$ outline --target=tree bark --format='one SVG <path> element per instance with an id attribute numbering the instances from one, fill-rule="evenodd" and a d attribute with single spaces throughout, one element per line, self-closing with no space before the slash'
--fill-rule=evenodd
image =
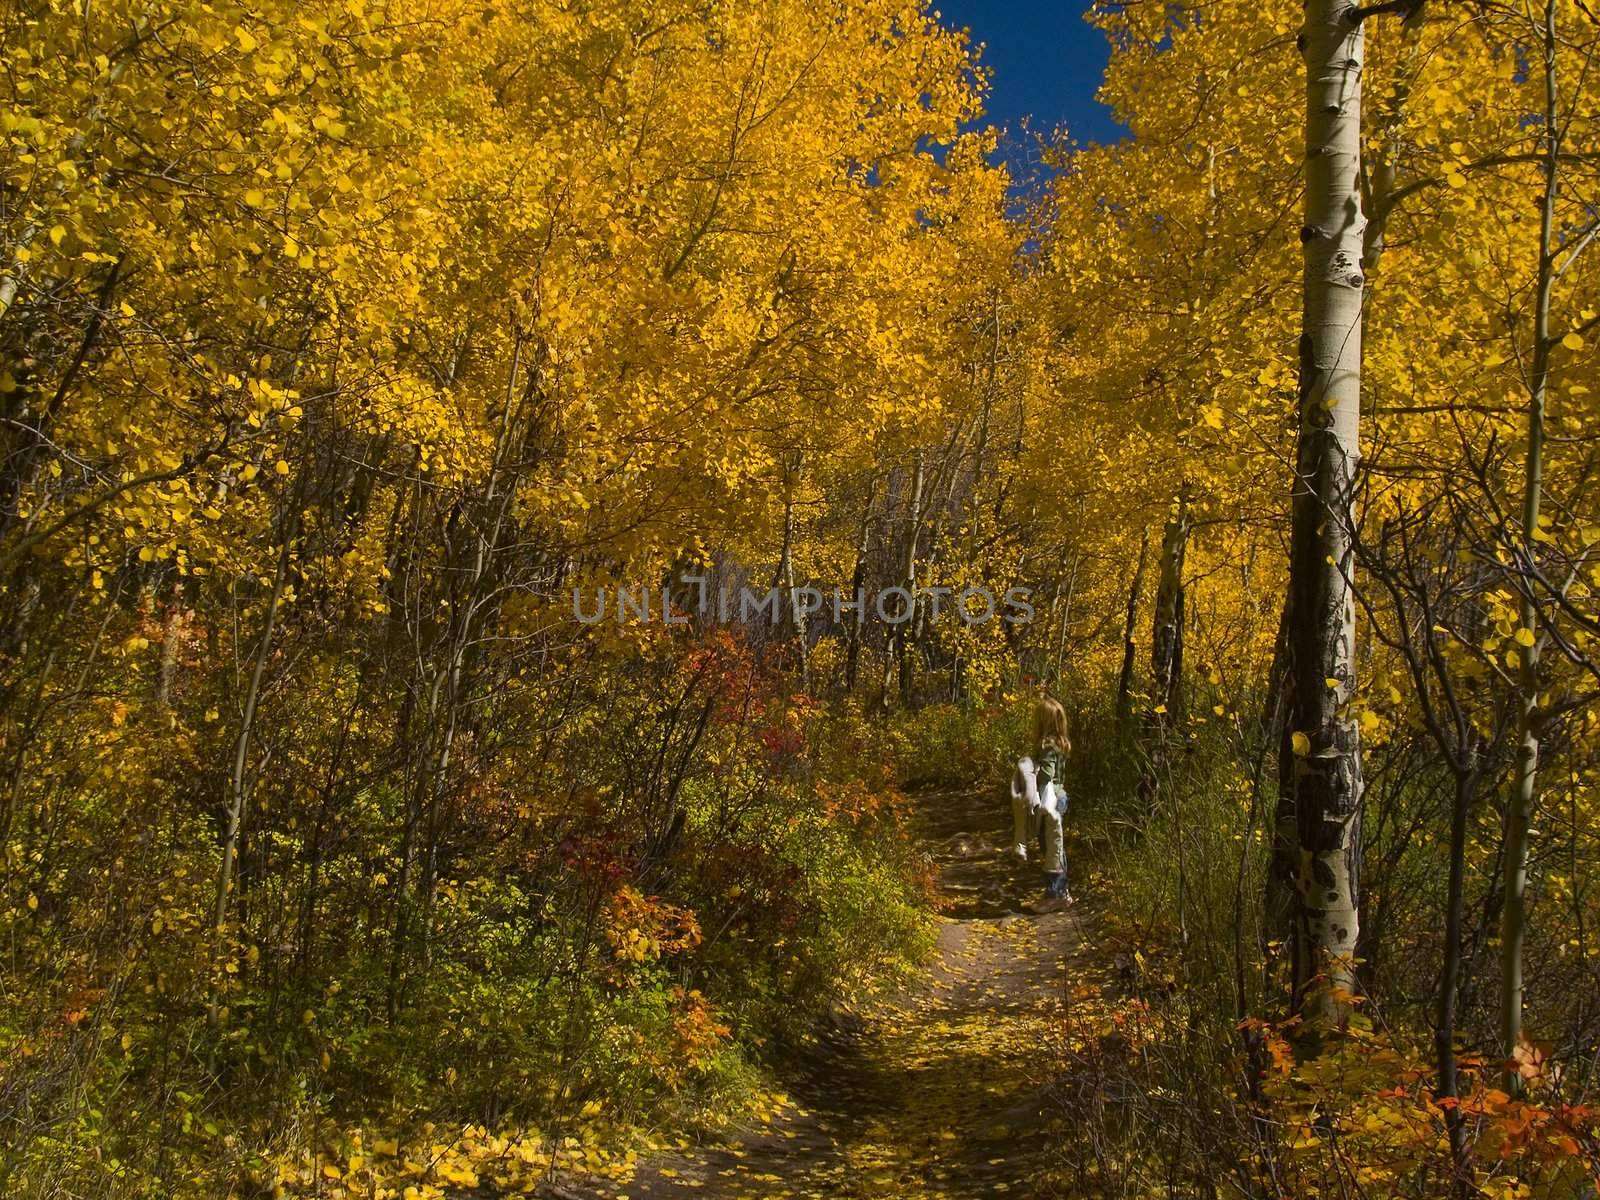
<path id="1" fill-rule="evenodd" d="M 875 476 L 869 483 L 867 495 L 857 536 L 855 563 L 850 586 L 850 603 L 861 601 L 852 611 L 852 619 L 847 634 L 847 649 L 845 669 L 845 691 L 848 696 L 854 693 L 858 672 L 860 654 L 866 617 L 864 593 L 874 500 L 876 496 L 877 480 Z"/>
<path id="2" fill-rule="evenodd" d="M 1501 1044 L 1506 1064 L 1503 1076 L 1504 1090 L 1514 1095 L 1521 1091 L 1521 1077 L 1512 1058 L 1522 1040 L 1524 989 L 1522 963 L 1526 926 L 1526 893 L 1530 827 L 1537 800 L 1537 774 L 1540 754 L 1539 677 L 1541 645 L 1539 611 L 1532 579 L 1523 585 L 1519 616 L 1526 639 L 1519 656 L 1517 747 L 1512 791 L 1506 817 L 1503 908 L 1502 913 Z M 1556 82 L 1556 0 L 1546 0 L 1542 32 L 1543 51 L 1545 180 L 1541 197 L 1538 271 L 1534 302 L 1532 358 L 1528 384 L 1528 440 L 1524 465 L 1524 489 L 1520 535 L 1520 568 L 1531 575 L 1536 563 L 1543 480 L 1543 460 L 1546 395 L 1552 346 L 1550 316 L 1556 248 L 1553 244 L 1561 143 Z"/>
<path id="3" fill-rule="evenodd" d="M 1125 619 L 1123 644 L 1124 648 L 1123 660 L 1119 677 L 1116 705 L 1118 725 L 1125 728 L 1131 715 L 1132 688 L 1136 659 L 1136 626 L 1138 610 L 1148 561 L 1149 527 L 1142 530 L 1138 562 L 1130 587 Z"/>
<path id="4" fill-rule="evenodd" d="M 1160 726 L 1166 726 L 1180 707 L 1182 695 L 1181 671 L 1183 631 L 1183 575 L 1189 531 L 1186 488 L 1179 496 L 1174 510 L 1166 522 L 1162 540 L 1153 630 L 1151 666 L 1152 675 L 1151 700 Z"/>
<path id="5" fill-rule="evenodd" d="M 1278 785 L 1273 818 L 1271 852 L 1265 888 L 1263 933 L 1270 959 L 1274 958 L 1273 943 L 1282 948 L 1291 940 L 1298 841 L 1298 822 L 1295 809 L 1293 733 L 1286 718 L 1289 705 L 1288 687 L 1291 676 L 1293 614 L 1286 599 L 1281 611 L 1273 661 L 1269 670 L 1266 695 L 1259 720 L 1263 733 L 1263 756 L 1276 745 Z"/>
<path id="6" fill-rule="evenodd" d="M 1340 1023 L 1348 1014 L 1348 994 L 1355 985 L 1353 961 L 1358 933 L 1359 864 L 1363 789 L 1358 729 L 1346 710 L 1355 685 L 1352 526 L 1353 485 L 1359 457 L 1364 218 L 1360 186 L 1362 29 L 1345 0 L 1307 0 L 1302 38 L 1307 87 L 1303 302 L 1296 471 L 1293 489 L 1289 600 L 1294 616 L 1289 688 L 1291 753 L 1283 764 L 1296 818 L 1295 917 L 1292 930 L 1294 1006 L 1315 1023 Z"/>
<path id="7" fill-rule="evenodd" d="M 1117 676 L 1117 724 L 1125 726 L 1133 712 L 1133 666 L 1139 650 L 1134 633 L 1139 623 L 1139 596 L 1144 590 L 1144 573 L 1150 557 L 1150 529 L 1145 528 L 1139 532 L 1139 565 L 1133 567 L 1133 581 L 1128 588 L 1128 612 L 1122 622 L 1122 671 Z"/>
<path id="8" fill-rule="evenodd" d="M 1058 624 L 1052 666 L 1051 685 L 1059 694 L 1061 690 L 1061 676 L 1067 636 L 1069 630 L 1078 566 L 1078 557 L 1074 555 L 1069 572 L 1062 608 L 1061 616 Z"/>
<path id="9" fill-rule="evenodd" d="M 1464 915 L 1465 851 L 1468 817 L 1474 802 L 1479 777 L 1475 759 L 1463 769 L 1457 769 L 1452 797 L 1444 954 L 1437 1001 L 1435 1041 L 1440 1096 L 1460 1098 L 1455 1040 Z M 1466 1196 L 1470 1177 L 1466 1160 L 1466 1129 L 1458 1104 L 1447 1108 L 1445 1118 L 1453 1172 L 1452 1195 Z"/>
<path id="10" fill-rule="evenodd" d="M 1151 645 L 1151 678 L 1149 702 L 1144 719 L 1145 764 L 1139 784 L 1139 796 L 1147 808 L 1154 805 L 1167 764 L 1169 731 L 1182 699 L 1183 574 L 1188 532 L 1187 486 L 1181 490 L 1164 527 L 1158 565 L 1158 577 Z"/>
<path id="11" fill-rule="evenodd" d="M 888 711 L 889 672 L 897 667 L 901 706 L 910 706 L 913 688 L 913 664 L 910 652 L 917 583 L 917 555 L 924 484 L 924 456 L 920 449 L 915 456 L 911 486 L 906 515 L 906 528 L 901 577 L 901 585 L 909 596 L 900 614 L 902 619 L 893 628 L 891 651 L 885 676 L 881 704 L 883 711 Z"/>
<path id="12" fill-rule="evenodd" d="M 266 671 L 274 643 L 277 620 L 286 589 L 294 542 L 300 527 L 301 488 L 298 482 L 292 492 L 273 582 L 252 669 L 241 710 L 227 786 L 221 860 L 216 889 L 210 963 L 214 975 L 220 968 L 241 832 L 254 779 L 248 763 Z M 208 1023 L 214 1031 L 220 1022 L 220 980 L 213 978 L 207 1010 Z"/>
<path id="13" fill-rule="evenodd" d="M 809 691 L 808 633 L 805 616 L 799 605 L 795 580 L 793 547 L 795 532 L 794 493 L 797 486 L 800 468 L 798 458 L 793 466 L 786 459 L 783 470 L 784 508 L 782 543 L 776 585 L 782 589 L 787 605 L 786 629 L 782 632 L 794 639 L 801 674 L 802 690 Z"/>

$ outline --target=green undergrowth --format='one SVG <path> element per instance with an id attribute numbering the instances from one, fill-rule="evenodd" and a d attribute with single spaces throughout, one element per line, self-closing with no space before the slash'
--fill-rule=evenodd
<path id="1" fill-rule="evenodd" d="M 6 1002 L 0 1012 L 0 1190 L 10 1196 L 230 1196 L 270 1183 L 280 1164 L 351 1156 L 351 1129 L 383 1142 L 470 1128 L 590 1145 L 626 1142 L 629 1130 L 681 1130 L 714 1124 L 770 1093 L 772 1070 L 834 1004 L 905 977 L 932 945 L 931 869 L 916 840 L 904 781 L 948 778 L 974 751 L 952 717 L 925 739 L 914 717 L 881 720 L 790 693 L 732 643 L 641 663 L 627 701 L 568 731 L 559 763 L 534 785 L 483 766 L 463 787 L 438 838 L 435 881 L 418 908 L 415 874 L 405 901 L 391 839 L 405 800 L 382 781 L 346 797 L 333 813 L 293 784 L 267 786 L 244 853 L 238 919 L 218 950 L 208 915 L 219 850 L 205 822 L 185 813 L 184 780 L 144 797 L 136 853 L 122 853 L 130 813 L 111 790 L 80 797 L 83 820 L 60 856 L 68 875 L 35 884 L 4 914 Z M 687 694 L 705 707 L 704 724 L 662 722 L 658 697 Z M 395 938 L 399 903 L 412 903 L 406 939 Z M 315 739 L 321 714 L 303 713 L 299 733 Z"/>

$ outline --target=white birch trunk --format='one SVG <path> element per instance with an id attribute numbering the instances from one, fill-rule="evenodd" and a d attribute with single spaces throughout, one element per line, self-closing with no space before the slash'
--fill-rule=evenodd
<path id="1" fill-rule="evenodd" d="M 1300 751 L 1286 758 L 1299 847 L 1295 866 L 1294 977 L 1296 1005 L 1311 1019 L 1336 1024 L 1348 1011 L 1339 993 L 1353 991 L 1358 922 L 1362 779 L 1357 728 L 1345 710 L 1354 686 L 1354 600 L 1350 586 L 1353 483 L 1359 459 L 1364 217 L 1360 191 L 1362 29 L 1348 0 L 1307 0 L 1302 40 L 1307 82 L 1303 320 L 1300 348 L 1300 403 L 1291 546 L 1291 728 Z"/>

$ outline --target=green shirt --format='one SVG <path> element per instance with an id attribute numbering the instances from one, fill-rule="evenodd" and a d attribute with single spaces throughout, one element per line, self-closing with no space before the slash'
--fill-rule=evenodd
<path id="1" fill-rule="evenodd" d="M 1039 749 L 1036 761 L 1036 784 L 1042 799 L 1046 786 L 1052 783 L 1064 794 L 1065 757 L 1055 746 L 1046 746 Z"/>

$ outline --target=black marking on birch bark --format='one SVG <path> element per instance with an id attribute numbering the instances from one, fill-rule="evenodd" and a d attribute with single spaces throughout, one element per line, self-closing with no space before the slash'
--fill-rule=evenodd
<path id="1" fill-rule="evenodd" d="M 1327 891 L 1337 891 L 1337 882 L 1330 867 L 1318 856 L 1312 860 L 1313 881 Z"/>

